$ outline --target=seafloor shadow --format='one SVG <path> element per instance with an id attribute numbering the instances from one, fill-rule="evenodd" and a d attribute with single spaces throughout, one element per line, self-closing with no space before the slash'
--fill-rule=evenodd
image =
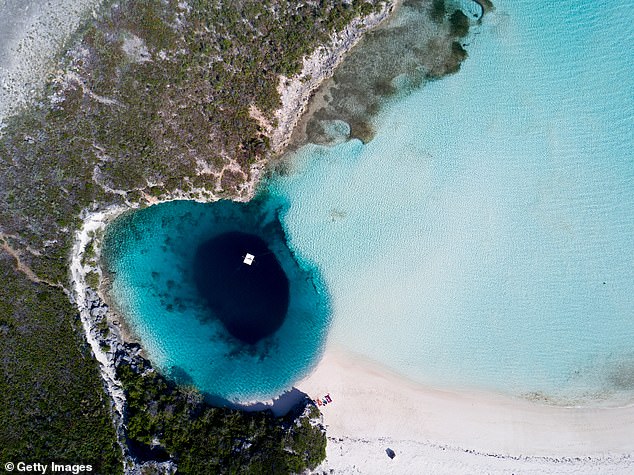
<path id="1" fill-rule="evenodd" d="M 223 398 L 209 394 L 204 394 L 205 400 L 209 403 L 217 407 L 224 407 L 241 410 L 246 412 L 271 411 L 275 417 L 283 417 L 300 406 L 303 401 L 310 400 L 310 397 L 305 393 L 294 387 L 283 393 L 279 396 L 267 402 L 239 403 L 233 402 Z"/>

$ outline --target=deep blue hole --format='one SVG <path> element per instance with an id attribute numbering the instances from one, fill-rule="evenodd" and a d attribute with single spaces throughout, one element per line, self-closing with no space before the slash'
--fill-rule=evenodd
<path id="1" fill-rule="evenodd" d="M 248 344 L 254 344 L 276 332 L 284 322 L 289 307 L 289 280 L 277 259 L 264 240 L 255 235 L 242 232 L 228 232 L 219 235 L 205 242 L 198 248 L 195 258 L 195 279 L 198 290 L 209 307 L 209 318 L 218 318 L 232 336 Z M 246 258 L 248 254 L 254 256 L 252 262 Z"/>
<path id="2" fill-rule="evenodd" d="M 107 227 L 101 258 L 112 282 L 111 296 L 143 343 L 149 357 L 159 370 L 182 385 L 194 385 L 215 404 L 231 401 L 249 401 L 277 396 L 302 375 L 317 358 L 324 342 L 330 314 L 329 300 L 317 268 L 293 254 L 279 218 L 287 204 L 271 195 L 245 203 L 225 201 L 203 204 L 190 201 L 174 201 L 127 213 Z M 243 262 L 247 252 L 255 257 L 250 266 Z"/>

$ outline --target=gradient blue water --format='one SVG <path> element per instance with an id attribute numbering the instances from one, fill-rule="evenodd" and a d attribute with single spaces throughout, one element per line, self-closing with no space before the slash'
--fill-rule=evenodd
<path id="1" fill-rule="evenodd" d="M 459 73 L 390 103 L 376 121 L 377 137 L 367 145 L 339 140 L 333 148 L 306 146 L 293 156 L 288 174 L 275 177 L 265 185 L 272 196 L 251 206 L 181 202 L 163 204 L 129 215 L 110 228 L 106 248 L 114 274 L 112 293 L 159 369 L 212 394 L 237 401 L 271 396 L 290 386 L 316 362 L 331 320 L 328 341 L 373 359 L 414 380 L 440 387 L 472 387 L 569 403 L 631 400 L 634 387 L 634 63 L 629 52 L 634 17 L 627 1 L 562 2 L 498 0 L 496 9 L 470 39 L 469 57 Z M 233 341 L 219 324 L 202 324 L 198 314 L 201 310 L 189 272 L 196 246 L 218 232 L 246 230 L 266 237 L 290 278 L 294 303 L 286 323 L 273 338 L 251 350 Z M 282 225 L 298 264 L 287 248 L 274 217 L 282 206 Z M 334 122 L 327 130 L 347 136 L 347 126 Z"/>
<path id="2" fill-rule="evenodd" d="M 307 261 L 301 261 L 289 252 L 277 215 L 280 202 L 269 201 L 264 208 L 259 200 L 248 204 L 222 202 L 206 205 L 188 201 L 177 201 L 154 206 L 122 216 L 109 226 L 104 243 L 105 266 L 111 273 L 112 286 L 111 294 L 154 365 L 181 384 L 194 385 L 218 402 L 225 400 L 243 402 L 277 396 L 314 364 L 323 345 L 329 313 L 328 298 L 317 290 L 323 288 L 320 278 Z M 273 252 L 290 281 L 290 297 L 288 313 L 280 329 L 253 345 L 247 345 L 232 337 L 218 319 L 211 318 L 205 301 L 197 291 L 194 276 L 194 261 L 198 246 L 215 236 L 232 231 L 248 232 L 262 238 Z M 236 261 L 236 273 L 245 264 Z"/>
<path id="3" fill-rule="evenodd" d="M 538 393 L 555 401 L 568 403 L 607 398 L 629 399 L 634 386 L 634 62 L 631 55 L 634 15 L 628 1 L 499 1 L 478 32 L 470 38 L 469 57 L 459 74 L 434 83 L 389 105 L 376 121 L 377 137 L 367 145 L 354 141 L 327 148 L 307 145 L 295 155 L 292 172 L 268 185 L 292 204 L 282 217 L 292 248 L 318 264 L 332 298 L 333 311 L 330 341 L 376 360 L 413 379 L 436 386 L 475 387 L 515 394 Z"/>

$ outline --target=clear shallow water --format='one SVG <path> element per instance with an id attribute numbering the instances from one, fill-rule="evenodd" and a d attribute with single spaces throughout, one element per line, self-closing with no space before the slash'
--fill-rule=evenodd
<path id="1" fill-rule="evenodd" d="M 569 403 L 607 398 L 630 399 L 634 385 L 634 67 L 629 51 L 633 38 L 631 4 L 622 0 L 591 2 L 501 1 L 471 41 L 470 56 L 459 74 L 431 84 L 389 105 L 376 121 L 377 137 L 365 146 L 355 140 L 328 148 L 307 145 L 294 156 L 290 173 L 271 182 L 268 186 L 291 203 L 282 220 L 293 248 L 318 264 L 332 298 L 333 322 L 329 340 L 378 361 L 411 378 L 435 386 L 475 387 Z"/>
<path id="2" fill-rule="evenodd" d="M 323 288 L 319 276 L 306 261 L 296 260 L 286 246 L 284 234 L 276 216 L 280 203 L 270 200 L 264 207 L 259 200 L 248 204 L 221 202 L 205 205 L 189 201 L 170 202 L 124 215 L 109 226 L 104 243 L 104 259 L 112 281 L 111 294 L 134 332 L 140 339 L 151 361 L 164 373 L 183 384 L 193 384 L 217 402 L 225 400 L 243 402 L 277 396 L 314 364 L 322 347 L 328 323 L 329 309 L 327 297 L 316 289 Z M 214 237 L 235 232 L 256 235 L 275 256 L 289 281 L 288 312 L 279 329 L 269 336 L 258 338 L 257 344 L 248 344 L 234 337 L 208 307 L 206 299 L 196 289 L 196 253 L 200 246 Z M 237 257 L 233 271 L 226 279 L 259 270 L 266 257 L 257 253 L 252 267 L 246 268 L 241 256 Z M 246 275 L 248 292 L 241 293 L 233 286 L 230 291 L 244 310 L 246 300 L 252 299 L 258 290 Z M 258 278 L 266 278 L 260 271 Z"/>
<path id="3" fill-rule="evenodd" d="M 598 2 L 496 2 L 497 9 L 474 36 L 461 72 L 389 103 L 375 121 L 376 136 L 369 144 L 343 140 L 350 129 L 340 122 L 327 123 L 326 132 L 343 137 L 331 148 L 308 145 L 293 156 L 287 173 L 266 182 L 266 197 L 251 205 L 168 203 L 128 215 L 110 228 L 106 249 L 114 276 L 112 293 L 155 362 L 164 372 L 222 398 L 242 400 L 271 396 L 290 386 L 316 362 L 327 331 L 332 342 L 373 359 L 413 379 L 433 386 L 488 389 L 563 403 L 631 400 L 634 383 L 634 182 L 633 129 L 634 65 L 628 56 L 633 15 L 626 1 Z M 189 273 L 197 246 L 219 232 L 249 231 L 265 237 L 291 281 L 291 311 L 280 331 L 254 348 L 233 341 L 218 321 L 209 321 Z M 281 209 L 281 225 L 299 265 L 292 258 L 274 216 Z"/>

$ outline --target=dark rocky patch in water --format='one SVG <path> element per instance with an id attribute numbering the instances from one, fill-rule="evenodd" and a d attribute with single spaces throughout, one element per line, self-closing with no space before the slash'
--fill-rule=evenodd
<path id="1" fill-rule="evenodd" d="M 467 55 L 463 48 L 462 35 L 453 30 L 451 18 L 455 15 L 456 7 L 444 2 L 432 2 L 442 4 L 441 12 L 435 11 L 431 1 L 419 0 L 405 0 L 395 15 L 378 28 L 367 33 L 337 69 L 332 79 L 325 82 L 317 92 L 307 115 L 300 124 L 293 138 L 293 143 L 299 145 L 308 142 L 327 145 L 332 145 L 333 139 L 325 125 L 334 120 L 343 120 L 350 125 L 350 137 L 367 142 L 373 138 L 375 132 L 372 123 L 373 118 L 380 110 L 386 100 L 398 94 L 405 94 L 419 87 L 425 82 L 456 72 Z M 467 28 L 469 21 L 466 16 L 460 13 L 466 22 Z"/>
<path id="2" fill-rule="evenodd" d="M 220 320 L 231 335 L 247 344 L 254 344 L 276 332 L 283 324 L 288 310 L 289 300 L 289 281 L 277 258 L 263 239 L 255 235 L 242 232 L 227 232 L 208 240 L 198 248 L 195 260 L 195 279 L 198 290 L 209 306 L 212 315 Z M 247 253 L 255 256 L 251 264 L 244 263 Z"/>

